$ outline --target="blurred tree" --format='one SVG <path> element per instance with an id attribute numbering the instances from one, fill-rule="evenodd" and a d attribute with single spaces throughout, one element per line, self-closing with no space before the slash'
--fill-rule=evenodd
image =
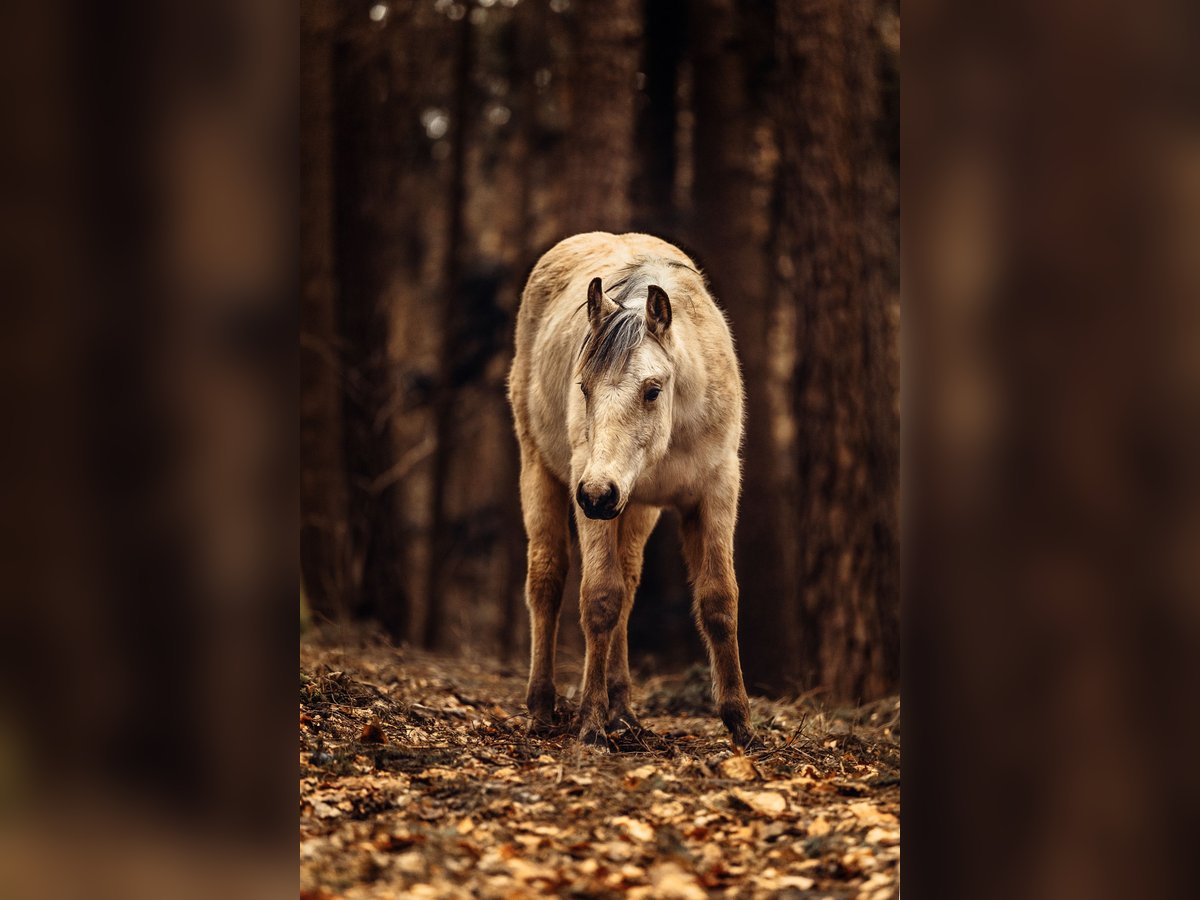
<path id="1" fill-rule="evenodd" d="M 780 220 L 776 244 L 781 288 L 799 311 L 795 404 L 800 429 L 798 464 L 802 652 L 798 667 L 808 683 L 825 686 L 837 697 L 866 700 L 897 688 L 899 672 L 898 526 L 897 518 L 899 429 L 894 344 L 886 266 L 896 253 L 887 219 L 889 174 L 879 140 L 881 51 L 871 4 L 840 0 L 815 0 L 777 5 L 780 73 L 777 115 L 781 143 Z"/>
<path id="2" fill-rule="evenodd" d="M 301 562 L 303 579 L 312 610 L 329 617 L 344 613 L 352 604 L 351 595 L 349 528 L 341 427 L 342 403 L 337 322 L 333 214 L 333 107 L 332 44 L 336 18 L 330 0 L 306 0 L 301 7 L 301 229 L 300 453 L 301 463 Z"/>
<path id="3" fill-rule="evenodd" d="M 388 420 L 393 411 L 396 387 L 389 358 L 392 322 L 389 300 L 393 278 L 405 274 L 403 252 L 411 243 L 414 224 L 396 191 L 407 161 L 397 130 L 418 117 L 403 65 L 404 57 L 394 52 L 394 33 L 376 27 L 354 7 L 344 11 L 335 48 L 336 119 L 335 166 L 336 252 L 346 388 L 344 395 L 344 433 L 352 543 L 358 584 L 356 614 L 378 617 L 394 635 L 407 635 L 409 612 L 402 569 L 405 558 L 397 482 L 387 476 L 397 459 Z"/>
<path id="4" fill-rule="evenodd" d="M 444 199 L 447 209 L 441 305 L 439 312 L 441 327 L 438 371 L 434 395 L 434 456 L 431 490 L 430 540 L 432 550 L 428 565 L 427 603 L 422 638 L 424 647 L 436 648 L 441 640 L 446 609 L 443 602 L 453 541 L 447 520 L 449 481 L 456 431 L 456 400 L 458 389 L 465 378 L 461 372 L 470 336 L 468 298 L 464 296 L 463 266 L 466 254 L 464 224 L 466 209 L 467 148 L 470 139 L 475 27 L 468 16 L 463 16 L 456 29 L 454 57 L 453 104 L 450 114 L 450 181 L 448 194 Z"/>
<path id="5" fill-rule="evenodd" d="M 772 363 L 773 304 L 777 299 L 770 276 L 771 202 L 775 151 L 761 83 L 772 54 L 768 4 L 749 8 L 732 0 L 692 0 L 695 129 L 695 238 L 718 298 L 729 313 L 738 345 L 747 395 L 742 508 L 737 535 L 737 564 L 741 595 L 740 636 L 745 648 L 743 663 L 748 684 L 774 689 L 794 687 L 798 679 L 796 524 L 792 515 L 791 410 L 773 400 L 781 390 L 786 394 L 790 374 Z"/>
<path id="6" fill-rule="evenodd" d="M 675 204 L 675 188 L 679 150 L 677 143 L 678 120 L 680 112 L 679 77 L 688 35 L 688 8 L 686 4 L 655 2 L 646 2 L 644 8 L 642 63 L 643 89 L 635 94 L 637 122 L 636 139 L 638 157 L 633 186 L 633 214 L 635 229 L 668 235 L 678 231 L 680 213 Z"/>
<path id="7" fill-rule="evenodd" d="M 635 157 L 636 87 L 640 59 L 641 5 L 637 0 L 613 0 L 607 3 L 579 3 L 573 10 L 572 50 L 569 63 L 568 88 L 570 115 L 564 174 L 560 192 L 559 223 L 562 237 L 581 232 L 601 230 L 621 232 L 629 229 L 631 221 L 631 187 Z"/>

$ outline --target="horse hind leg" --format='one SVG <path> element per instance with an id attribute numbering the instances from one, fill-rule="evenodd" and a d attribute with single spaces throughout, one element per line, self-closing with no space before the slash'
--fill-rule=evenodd
<path id="1" fill-rule="evenodd" d="M 559 616 L 568 564 L 567 493 L 537 458 L 523 450 L 520 482 L 523 517 L 528 540 L 526 594 L 531 626 L 531 660 L 526 703 L 533 720 L 531 729 L 537 731 L 551 727 L 555 721 L 556 693 L 554 683 L 555 656 Z"/>
<path id="2" fill-rule="evenodd" d="M 618 541 L 625 588 L 622 608 L 609 653 L 607 673 L 608 707 L 609 712 L 608 727 L 612 729 L 624 726 L 638 728 L 640 724 L 631 708 L 631 680 L 628 657 L 628 624 L 643 566 L 645 546 L 659 518 L 660 510 L 652 507 L 632 507 L 624 512 L 619 520 Z"/>
<path id="3" fill-rule="evenodd" d="M 717 488 L 714 498 L 706 498 L 697 509 L 684 516 L 682 524 L 683 548 L 693 586 L 695 617 L 708 646 L 714 682 L 714 691 L 719 716 L 728 729 L 735 746 L 746 748 L 756 744 L 751 724 L 749 703 L 742 676 L 737 636 L 738 591 L 733 564 L 733 535 L 736 492 Z"/>

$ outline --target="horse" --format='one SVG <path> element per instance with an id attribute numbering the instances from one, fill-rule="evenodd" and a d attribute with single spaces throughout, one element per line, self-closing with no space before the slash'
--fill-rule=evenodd
<path id="1" fill-rule="evenodd" d="M 554 670 L 559 613 L 567 570 L 572 499 L 581 553 L 580 617 L 586 648 L 578 715 L 580 742 L 596 748 L 607 748 L 607 730 L 640 727 L 632 709 L 627 634 L 646 543 L 664 507 L 674 507 L 680 514 L 683 550 L 693 593 L 693 614 L 708 647 L 717 712 L 739 748 L 754 740 L 737 639 L 738 588 L 732 558 L 739 491 L 744 389 L 730 329 L 695 262 L 674 245 L 648 234 L 591 232 L 564 239 L 539 258 L 522 290 L 508 390 L 520 451 L 520 495 L 527 545 L 526 601 L 531 623 L 531 659 L 526 701 L 535 728 L 553 727 L 557 699 Z"/>

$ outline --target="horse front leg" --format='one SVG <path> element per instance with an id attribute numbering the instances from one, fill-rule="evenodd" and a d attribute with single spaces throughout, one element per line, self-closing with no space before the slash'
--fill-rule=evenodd
<path id="1" fill-rule="evenodd" d="M 580 601 L 581 624 L 585 640 L 585 660 L 579 712 L 580 740 L 587 745 L 607 748 L 606 726 L 608 706 L 607 669 L 614 631 L 620 619 L 624 598 L 624 581 L 618 551 L 618 520 L 603 521 L 583 519 L 578 523 L 582 557 L 582 575 Z"/>
<path id="2" fill-rule="evenodd" d="M 736 473 L 731 473 L 717 482 L 696 508 L 685 512 L 682 519 L 683 547 L 693 586 L 693 613 L 708 646 L 718 713 L 728 730 L 735 745 L 744 749 L 754 742 L 748 697 L 744 686 L 737 635 L 738 591 L 733 562 L 733 547 L 738 485 Z"/>
<path id="3" fill-rule="evenodd" d="M 609 729 L 615 729 L 621 726 L 639 728 L 640 724 L 631 708 L 631 681 L 628 657 L 628 624 L 641 574 L 646 543 L 660 516 L 659 508 L 644 506 L 631 506 L 620 516 L 618 529 L 619 549 L 625 586 L 623 605 L 611 645 L 607 670 Z"/>
<path id="4" fill-rule="evenodd" d="M 531 633 L 531 658 L 526 703 L 532 718 L 531 731 L 538 732 L 550 728 L 555 722 L 556 694 L 554 684 L 555 653 L 559 615 L 568 563 L 567 495 L 565 491 L 535 456 L 522 448 L 521 494 L 524 522 L 528 540 L 527 558 L 526 601 L 529 610 Z"/>

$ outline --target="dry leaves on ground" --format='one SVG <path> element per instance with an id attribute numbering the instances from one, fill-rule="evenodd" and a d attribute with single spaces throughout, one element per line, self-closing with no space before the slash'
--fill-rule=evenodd
<path id="1" fill-rule="evenodd" d="M 300 726 L 300 864 L 302 893 L 309 897 L 492 897 L 558 896 L 671 898 L 804 896 L 888 900 L 897 896 L 899 871 L 899 700 L 837 714 L 806 702 L 786 704 L 753 699 L 754 723 L 767 748 L 743 757 L 735 753 L 704 695 L 706 676 L 700 670 L 643 684 L 638 695 L 646 732 L 613 734 L 614 753 L 598 753 L 577 744 L 567 732 L 538 738 L 526 734 L 522 673 L 484 662 L 436 657 L 392 647 L 368 634 L 308 636 L 301 645 Z"/>

